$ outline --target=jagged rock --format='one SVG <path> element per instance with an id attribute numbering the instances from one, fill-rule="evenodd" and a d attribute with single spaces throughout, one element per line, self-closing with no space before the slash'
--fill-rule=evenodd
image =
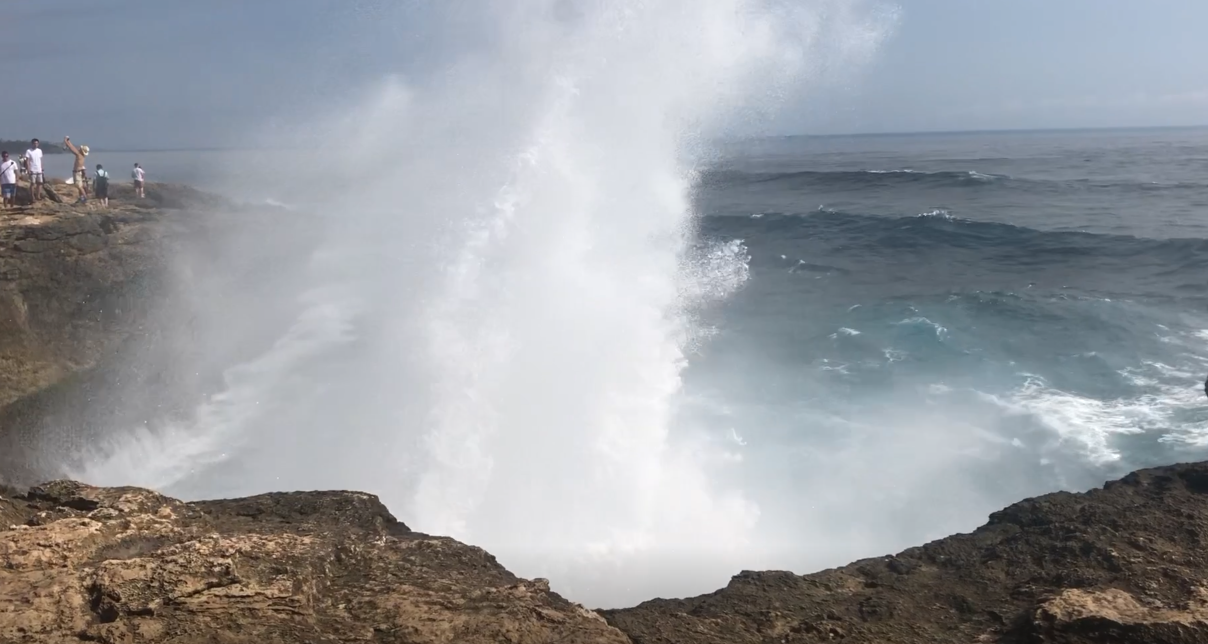
<path id="1" fill-rule="evenodd" d="M 1192 596 L 1186 604 L 1175 607 L 1166 607 L 1161 602 L 1150 600 L 1144 604 L 1131 594 L 1114 588 L 1100 591 L 1066 590 L 1041 605 L 1029 629 L 1032 641 L 1045 642 L 1160 642 L 1174 644 L 1188 644 L 1208 642 L 1208 589 L 1194 588 Z"/>
<path id="2" fill-rule="evenodd" d="M 840 641 L 850 644 L 966 644 L 976 642 L 1023 644 L 1181 644 L 1208 640 L 1208 462 L 1139 471 L 1086 494 L 1057 493 L 1024 501 L 991 515 L 989 523 L 971 534 L 957 535 L 887 557 L 857 562 L 845 567 L 802 576 L 785 572 L 742 572 L 725 588 L 705 596 L 679 600 L 653 600 L 629 609 L 601 611 L 605 618 L 640 644 L 797 644 Z"/>
<path id="3" fill-rule="evenodd" d="M 624 644 L 630 640 L 595 614 L 550 592 L 543 580 L 531 582 L 513 576 L 484 551 L 449 539 L 411 532 L 371 495 L 352 492 L 272 494 L 238 500 L 185 503 L 139 488 L 96 488 L 61 480 L 0 502 L 0 642 L 44 643 L 73 641 L 271 644 L 281 642 L 513 643 Z"/>

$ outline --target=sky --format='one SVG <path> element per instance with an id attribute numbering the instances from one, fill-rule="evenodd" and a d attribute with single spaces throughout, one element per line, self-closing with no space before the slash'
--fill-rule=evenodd
<path id="1" fill-rule="evenodd" d="M 161 0 L 9 0 L 0 19 L 0 38 L 11 58 L 5 84 L 14 89 L 0 114 L 0 138 L 24 139 L 31 135 L 58 141 L 64 133 L 101 147 L 149 149 L 238 145 L 242 131 L 270 129 L 293 114 L 391 73 L 410 78 L 438 68 L 453 50 L 474 46 L 472 16 L 452 32 L 425 19 L 435 0 L 207 0 L 203 2 L 165 2 Z M 1190 0 L 897 0 L 895 25 L 869 64 L 845 71 L 787 106 L 772 127 L 776 134 L 799 134 L 1196 125 L 1208 124 L 1208 41 L 1202 29 L 1208 22 L 1208 1 Z M 473 12 L 471 0 L 446 0 L 452 6 Z"/>

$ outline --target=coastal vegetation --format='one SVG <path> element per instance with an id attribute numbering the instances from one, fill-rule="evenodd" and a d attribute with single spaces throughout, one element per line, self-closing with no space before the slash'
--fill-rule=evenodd
<path id="1" fill-rule="evenodd" d="M 28 149 L 30 144 L 30 139 L 19 140 L 11 139 L 0 139 L 0 149 L 9 151 L 12 154 L 18 156 Z M 53 139 L 45 139 L 39 137 L 41 149 L 47 154 L 61 154 L 66 152 L 62 145 L 58 144 L 52 143 Z"/>

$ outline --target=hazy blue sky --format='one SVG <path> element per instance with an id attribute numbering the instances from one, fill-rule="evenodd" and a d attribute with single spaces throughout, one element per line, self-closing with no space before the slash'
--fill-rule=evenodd
<path id="1" fill-rule="evenodd" d="M 1208 124 L 1208 36 L 1208 3 L 1203 0 L 900 0 L 899 25 L 864 75 L 842 96 L 829 97 L 819 111 L 829 114 L 819 122 L 838 129 L 864 131 L 1136 126 Z"/>
<path id="2" fill-rule="evenodd" d="M 442 34 L 425 23 L 425 8 L 436 0 L 211 0 L 188 2 L 167 0 L 10 0 L 5 3 L 0 33 L 12 65 L 7 67 L 5 109 L 0 112 L 0 138 L 59 138 L 64 132 L 94 145 L 155 148 L 229 142 L 228 134 L 300 108 L 387 73 L 422 71 L 447 54 L 451 43 L 471 41 L 472 33 Z M 791 106 L 777 126 L 781 131 L 805 133 L 1208 124 L 1208 36 L 1208 1 L 1195 0 L 897 0 L 901 18 L 872 63 L 840 84 L 818 90 L 811 101 Z M 446 0 L 471 12 L 473 2 Z"/>

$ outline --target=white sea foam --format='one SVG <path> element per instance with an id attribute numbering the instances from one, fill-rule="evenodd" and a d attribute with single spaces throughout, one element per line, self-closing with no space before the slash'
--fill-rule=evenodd
<path id="1" fill-rule="evenodd" d="M 936 323 L 925 317 L 919 316 L 898 321 L 895 325 L 904 326 L 918 326 L 931 329 L 935 334 L 937 338 L 943 338 L 948 334 L 948 329 L 942 325 Z"/>
<path id="2" fill-rule="evenodd" d="M 198 406 L 192 419 L 187 422 L 176 421 L 153 427 L 142 425 L 112 437 L 79 459 L 80 465 L 68 469 L 67 476 L 100 485 L 135 485 L 153 488 L 165 488 L 227 460 L 246 443 L 255 439 L 259 427 L 291 401 L 276 390 L 285 390 L 304 397 L 305 384 L 290 379 L 306 362 L 352 340 L 352 322 L 357 312 L 357 304 L 330 290 L 313 290 L 302 296 L 306 307 L 291 327 L 266 352 L 247 362 L 229 368 L 223 374 L 223 388 Z"/>
<path id="3" fill-rule="evenodd" d="M 1006 396 L 980 395 L 984 400 L 992 402 L 1011 413 L 1031 416 L 1066 444 L 1076 445 L 1090 462 L 1101 465 L 1118 461 L 1122 456 L 1114 441 L 1115 436 L 1148 433 L 1152 433 L 1170 440 L 1208 445 L 1200 422 L 1186 418 L 1185 413 L 1203 407 L 1203 390 L 1182 379 L 1192 375 L 1152 361 L 1138 368 L 1126 369 L 1121 372 L 1131 383 L 1149 391 L 1132 397 L 1106 400 L 1080 395 L 1052 387 L 1040 376 L 1028 375 L 1024 384 Z"/>
<path id="4" fill-rule="evenodd" d="M 999 178 L 999 177 L 994 175 L 981 173 L 976 171 L 967 171 L 968 176 L 976 180 L 985 182 L 989 182 Z"/>
<path id="5" fill-rule="evenodd" d="M 861 332 L 857 330 L 845 327 L 841 327 L 837 332 L 830 335 L 829 337 L 832 339 L 836 339 L 842 336 L 856 336 L 861 335 Z"/>

